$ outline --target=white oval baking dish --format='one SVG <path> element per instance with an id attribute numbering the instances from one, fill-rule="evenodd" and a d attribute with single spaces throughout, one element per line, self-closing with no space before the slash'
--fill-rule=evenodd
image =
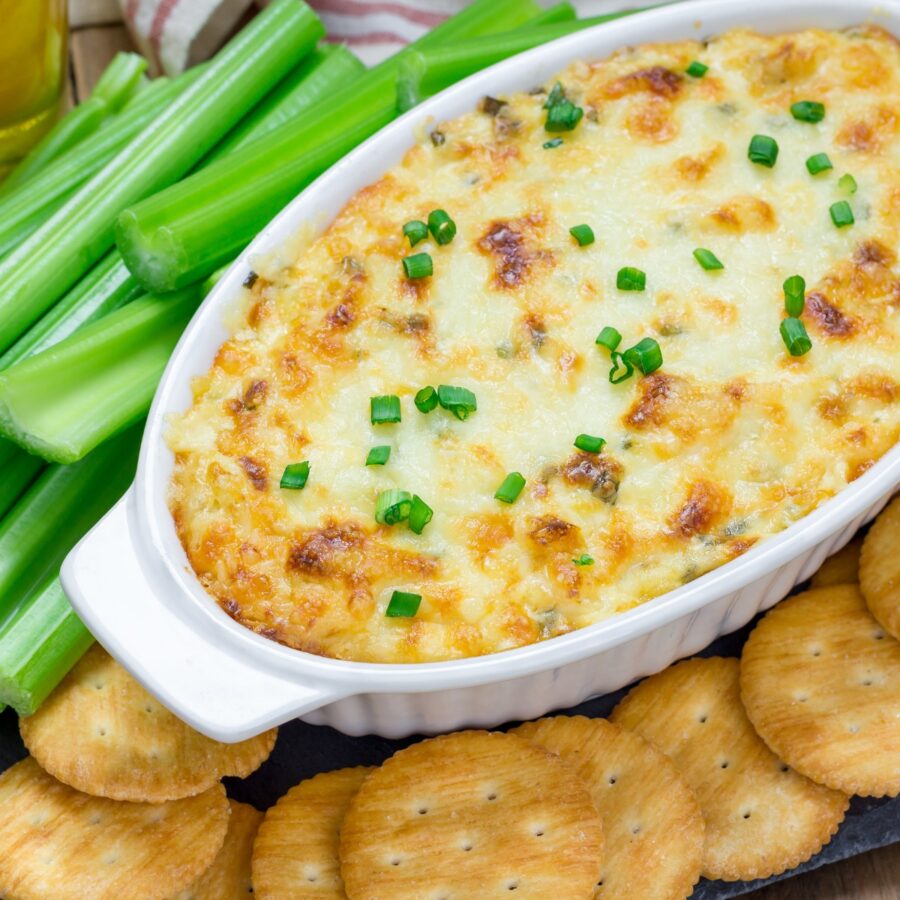
<path id="1" fill-rule="evenodd" d="M 549 78 L 573 59 L 602 57 L 627 44 L 705 36 L 744 24 L 772 34 L 812 26 L 838 28 L 870 19 L 900 36 L 900 1 L 884 0 L 697 0 L 669 6 L 576 34 L 518 56 L 470 78 L 410 112 L 359 147 L 302 193 L 268 226 L 206 299 L 179 343 L 159 387 L 146 427 L 136 482 L 125 497 L 68 556 L 62 572 L 63 585 L 80 616 L 102 644 L 166 706 L 203 733 L 222 741 L 236 741 L 297 716 L 353 734 L 374 733 L 389 737 L 444 731 L 467 726 L 493 726 L 507 720 L 533 717 L 615 689 L 697 651 L 778 601 L 879 511 L 900 484 L 900 445 L 850 486 L 801 521 L 717 570 L 628 612 L 552 640 L 493 655 L 449 662 L 408 665 L 341 662 L 292 650 L 254 634 L 229 618 L 197 582 L 177 537 L 164 497 L 174 461 L 163 439 L 166 415 L 190 404 L 190 378 L 207 370 L 226 333 L 223 313 L 238 295 L 251 259 L 276 252 L 304 228 L 321 229 L 355 193 L 401 159 L 426 124 L 466 113 L 486 92 L 494 95 L 528 88 Z"/>

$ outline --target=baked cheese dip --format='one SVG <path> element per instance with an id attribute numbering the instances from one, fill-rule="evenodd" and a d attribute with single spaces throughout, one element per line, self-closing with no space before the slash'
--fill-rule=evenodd
<path id="1" fill-rule="evenodd" d="M 601 62 L 578 62 L 533 91 L 485 98 L 477 110 L 425 132 L 399 165 L 353 198 L 331 225 L 288 265 L 266 275 L 249 273 L 238 323 L 207 374 L 194 380 L 192 407 L 171 422 L 169 440 L 176 459 L 169 504 L 189 561 L 205 588 L 237 622 L 288 647 L 337 658 L 395 663 L 443 660 L 495 652 L 558 636 L 627 610 L 720 566 L 798 520 L 862 474 L 897 441 L 900 424 L 900 178 L 900 49 L 892 35 L 870 26 L 836 32 L 814 30 L 772 37 L 736 29 L 713 40 L 630 47 Z"/>

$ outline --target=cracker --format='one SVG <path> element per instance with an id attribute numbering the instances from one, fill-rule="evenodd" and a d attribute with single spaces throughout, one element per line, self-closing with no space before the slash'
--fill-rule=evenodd
<path id="1" fill-rule="evenodd" d="M 224 776 L 246 777 L 265 761 L 275 744 L 277 729 L 235 744 L 221 744 L 196 732 L 162 706 L 97 644 L 93 646 L 34 715 L 20 720 L 20 730 L 26 746 L 42 767 L 57 779 L 81 791 L 118 800 L 137 802 L 162 802 L 202 793 Z"/>
<path id="2" fill-rule="evenodd" d="M 471 731 L 429 739 L 398 752 L 365 780 L 345 816 L 340 843 L 341 872 L 349 899 L 356 900 L 426 897 L 430 900 L 491 897 L 541 898 L 562 897 L 573 900 L 592 897 L 601 870 L 603 846 L 602 824 L 587 789 L 570 766 L 553 754 L 514 735 Z"/>
<path id="3" fill-rule="evenodd" d="M 900 640 L 900 557 L 897 552 L 900 547 L 900 495 L 878 516 L 866 536 L 861 554 L 859 580 L 862 593 L 870 612 L 893 638 Z"/>
<path id="4" fill-rule="evenodd" d="M 816 589 L 791 597 L 770 611 L 755 628 L 745 645 L 742 656 L 741 693 L 750 719 L 767 744 L 796 770 L 822 784 L 848 793 L 869 796 L 896 796 L 900 791 L 900 642 L 889 636 L 869 612 L 857 586 L 844 585 Z"/>
<path id="5" fill-rule="evenodd" d="M 620 725 L 638 732 L 668 754 L 696 795 L 707 825 L 703 869 L 704 876 L 732 881 L 768 877 L 793 867 L 814 855 L 835 833 L 849 804 L 847 796 L 814 783 L 783 764 L 755 732 L 739 700 L 739 663 L 737 659 L 712 658 L 683 661 L 636 685 L 614 711 L 611 719 Z"/>
<path id="6" fill-rule="evenodd" d="M 601 878 L 595 894 L 596 898 L 639 898 L 643 900 L 672 900 L 689 896 L 700 877 L 704 844 L 704 821 L 695 796 L 667 756 L 643 738 L 604 719 L 559 716 L 527 723 L 511 731 L 557 754 L 571 765 L 589 788 L 603 823 L 605 848 Z"/>
<path id="7" fill-rule="evenodd" d="M 186 889 L 173 896 L 172 900 L 242 900 L 254 894 L 251 878 L 251 858 L 254 842 L 263 814 L 250 805 L 229 799 L 230 814 L 227 831 L 222 847 L 208 869 Z"/>
<path id="8" fill-rule="evenodd" d="M 346 896 L 340 874 L 339 849 L 340 828 L 351 801 L 372 768 L 359 766 L 320 774 L 295 786 L 268 810 L 254 846 L 252 864 L 254 890 L 261 900 L 280 900 L 284 898 L 319 898 L 323 900 L 343 900 Z"/>
<path id="9" fill-rule="evenodd" d="M 862 538 L 856 536 L 839 551 L 826 559 L 818 571 L 812 576 L 811 583 L 813 587 L 824 587 L 838 584 L 857 583 L 859 579 L 860 554 L 863 542 Z"/>
<path id="10" fill-rule="evenodd" d="M 162 804 L 126 803 L 83 794 L 51 778 L 30 756 L 0 775 L 0 896 L 13 900 L 160 900 L 182 890 L 210 866 L 224 842 L 230 810 L 221 784 L 193 797 Z"/>

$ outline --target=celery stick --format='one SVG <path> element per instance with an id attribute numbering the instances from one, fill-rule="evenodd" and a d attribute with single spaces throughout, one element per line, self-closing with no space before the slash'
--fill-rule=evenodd
<path id="1" fill-rule="evenodd" d="M 159 379 L 181 333 L 196 308 L 201 295 L 199 284 L 166 296 L 147 295 L 86 326 L 64 340 L 0 373 L 0 431 L 24 448 L 52 462 L 71 463 L 81 459 L 95 447 L 146 414 Z"/>
<path id="2" fill-rule="evenodd" d="M 57 577 L 53 577 L 30 595 L 13 615 L 0 625 L 0 702 L 13 707 L 21 717 L 33 714 L 93 642 L 93 637 L 73 610 Z"/>
<path id="3" fill-rule="evenodd" d="M 345 86 L 366 71 L 365 65 L 343 45 L 324 45 L 315 51 L 296 69 L 292 72 L 225 137 L 206 159 L 213 160 L 241 148 L 274 130 L 289 121 L 315 102 L 332 93 L 336 88 Z"/>
<path id="4" fill-rule="evenodd" d="M 17 166 L 3 184 L 2 193 L 8 193 L 10 189 L 26 181 L 46 165 L 96 131 L 104 120 L 110 115 L 118 112 L 133 93 L 148 63 L 142 57 L 133 53 L 118 53 L 101 76 L 89 98 L 69 111 L 38 143 Z"/>
<path id="5" fill-rule="evenodd" d="M 251 21 L 213 60 L 207 69 L 158 117 L 153 129 L 138 136 L 22 243 L 0 261 L 0 351 L 6 348 L 56 301 L 112 245 L 114 218 L 122 208 L 164 187 L 183 175 L 305 55 L 324 33 L 320 21 L 302 0 L 277 0 Z"/>
<path id="6" fill-rule="evenodd" d="M 128 209 L 118 217 L 115 238 L 126 264 L 140 283 L 149 290 L 168 291 L 205 277 L 243 248 L 285 203 L 337 158 L 323 153 L 323 144 L 331 140 L 339 147 L 339 136 L 357 130 L 359 142 L 391 119 L 396 111 L 395 84 L 398 63 L 408 48 L 313 106 L 265 137 L 211 164 L 186 179 Z M 519 25 L 540 12 L 536 4 L 522 0 L 479 0 L 410 46 L 429 48 L 446 39 L 461 39 Z M 315 157 L 320 167 L 311 165 Z"/>
<path id="7" fill-rule="evenodd" d="M 0 519 L 10 509 L 33 481 L 43 466 L 43 461 L 37 457 L 27 453 L 11 442 L 0 438 L 0 493 Z"/>
<path id="8" fill-rule="evenodd" d="M 0 371 L 25 358 L 36 354 L 58 343 L 85 325 L 97 320 L 136 299 L 143 291 L 125 266 L 118 251 L 112 250 L 37 322 L 0 356 Z"/>
<path id="9" fill-rule="evenodd" d="M 58 571 L 64 557 L 75 544 L 118 499 L 132 480 L 143 426 L 137 426 L 107 442 L 74 466 L 49 466 L 0 523 L 0 621 L 5 620 L 37 588 Z"/>

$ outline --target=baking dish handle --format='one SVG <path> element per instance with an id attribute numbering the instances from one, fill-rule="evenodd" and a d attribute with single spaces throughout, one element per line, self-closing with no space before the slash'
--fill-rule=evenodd
<path id="1" fill-rule="evenodd" d="M 221 741 L 235 743 L 350 694 L 330 686 L 317 686 L 269 673 L 198 633 L 153 591 L 137 554 L 128 513 L 129 493 L 69 553 L 61 573 L 63 587 L 80 617 L 103 646 L 166 707 L 203 734 Z"/>

